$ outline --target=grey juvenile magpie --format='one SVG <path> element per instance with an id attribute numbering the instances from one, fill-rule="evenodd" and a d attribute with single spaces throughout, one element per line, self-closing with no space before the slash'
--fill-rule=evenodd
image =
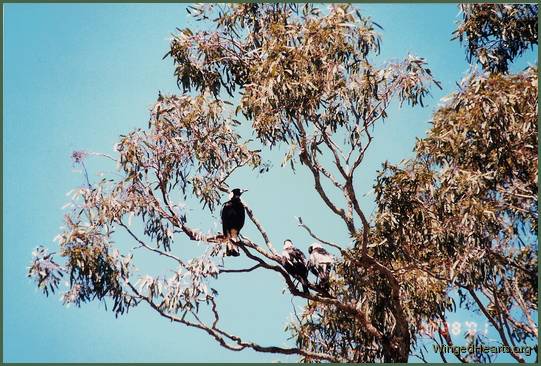
<path id="1" fill-rule="evenodd" d="M 306 260 L 305 256 L 302 251 L 295 247 L 290 239 L 284 241 L 283 251 L 281 255 L 282 257 L 283 265 L 287 272 L 290 274 L 302 284 L 303 289 L 304 293 L 309 291 L 308 282 L 308 269 L 306 265 Z"/>
<path id="2" fill-rule="evenodd" d="M 309 254 L 308 268 L 318 279 L 318 285 L 323 289 L 328 290 L 329 283 L 329 279 L 331 268 L 334 264 L 334 260 L 333 256 L 326 251 L 320 244 L 316 242 L 311 245 L 308 250 Z"/>

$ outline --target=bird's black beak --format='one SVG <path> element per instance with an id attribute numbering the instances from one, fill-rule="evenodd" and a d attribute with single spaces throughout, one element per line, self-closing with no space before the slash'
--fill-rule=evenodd
<path id="1" fill-rule="evenodd" d="M 246 192 L 248 192 L 248 190 L 246 189 L 242 189 L 241 191 L 241 195 L 242 194 Z"/>

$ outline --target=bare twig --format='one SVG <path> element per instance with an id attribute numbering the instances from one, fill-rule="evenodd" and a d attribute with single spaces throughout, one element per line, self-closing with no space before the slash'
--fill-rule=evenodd
<path id="1" fill-rule="evenodd" d="M 338 181 L 334 176 L 333 174 L 329 172 L 326 168 L 319 164 L 318 163 L 316 168 L 323 174 L 323 175 L 329 179 L 334 186 L 340 190 L 343 190 L 344 186 L 340 183 Z"/>
<path id="2" fill-rule="evenodd" d="M 300 155 L 299 155 L 301 162 L 309 168 L 313 176 L 316 190 L 324 202 L 331 210 L 335 214 L 342 218 L 346 225 L 350 234 L 354 235 L 356 231 L 351 216 L 348 216 L 345 210 L 341 208 L 339 208 L 332 202 L 323 188 L 321 183 L 320 170 L 318 170 L 317 162 L 312 161 L 309 154 L 309 148 L 307 142 L 305 131 L 299 116 L 295 124 L 300 133 Z"/>
<path id="3" fill-rule="evenodd" d="M 244 206 L 249 218 L 254 224 L 258 230 L 261 234 L 264 240 L 266 245 L 273 254 L 277 255 L 277 253 L 273 246 L 267 233 L 261 224 L 255 216 L 252 210 L 249 206 L 244 203 Z"/>
<path id="4" fill-rule="evenodd" d="M 257 264 L 247 269 L 220 269 L 219 273 L 241 273 L 250 272 L 258 268 L 262 268 L 261 264 Z"/>
<path id="5" fill-rule="evenodd" d="M 193 322 L 186 319 L 186 313 L 181 317 L 170 314 L 164 311 L 148 297 L 143 295 L 128 281 L 127 284 L 136 295 L 139 298 L 143 300 L 148 304 L 163 317 L 175 322 L 183 324 L 190 327 L 201 329 L 210 335 L 223 347 L 234 351 L 240 351 L 247 348 L 250 348 L 258 352 L 269 353 L 275 353 L 289 355 L 299 355 L 320 360 L 325 360 L 333 362 L 339 362 L 343 360 L 328 354 L 307 351 L 299 348 L 285 348 L 272 346 L 270 347 L 260 345 L 253 342 L 243 341 L 240 337 L 228 333 L 222 330 L 217 328 L 218 319 L 214 301 L 212 305 L 215 318 L 212 325 L 210 326 L 201 321 L 194 312 L 190 312 L 198 322 Z M 233 344 L 229 343 L 233 340 Z"/>
<path id="6" fill-rule="evenodd" d="M 337 150 L 337 146 L 328 134 L 324 131 L 322 131 L 322 136 L 327 146 L 332 153 L 335 161 L 335 165 L 340 173 L 345 180 L 349 174 L 349 173 L 343 165 L 342 166 L 341 160 L 338 154 L 339 153 Z"/>
<path id="7" fill-rule="evenodd" d="M 297 217 L 298 223 L 298 225 L 306 230 L 310 236 L 319 242 L 335 248 L 342 252 L 342 248 L 337 244 L 332 243 L 324 240 L 319 237 L 313 233 L 313 231 L 305 224 L 303 222 L 301 217 Z"/>
<path id="8" fill-rule="evenodd" d="M 494 327 L 500 336 L 503 343 L 506 347 L 509 347 L 511 356 L 521 363 L 525 362 L 523 358 L 520 355 L 513 351 L 510 345 L 507 340 L 507 338 L 502 328 L 500 323 L 496 321 L 492 315 L 488 311 L 479 298 L 475 292 L 470 286 L 467 289 L 470 295 L 474 300 L 478 306 L 481 311 Z"/>
<path id="9" fill-rule="evenodd" d="M 184 262 L 178 257 L 170 253 L 165 252 L 156 248 L 153 248 L 148 245 L 137 237 L 129 228 L 129 227 L 122 222 L 120 222 L 120 226 L 121 226 L 127 231 L 130 236 L 140 244 L 140 246 L 148 250 L 156 253 L 162 256 L 164 256 L 170 258 L 174 260 L 178 263 L 185 268 L 186 268 L 186 266 Z"/>
<path id="10" fill-rule="evenodd" d="M 443 336 L 448 346 L 453 347 L 454 345 L 452 341 L 452 339 L 447 328 L 447 325 L 444 318 L 440 313 L 439 317 L 442 322 L 443 325 L 444 323 L 446 328 L 444 333 L 441 329 L 437 329 L 440 336 L 440 340 Z M 459 354 L 453 353 L 459 361 L 463 363 L 467 363 L 467 361 Z"/>

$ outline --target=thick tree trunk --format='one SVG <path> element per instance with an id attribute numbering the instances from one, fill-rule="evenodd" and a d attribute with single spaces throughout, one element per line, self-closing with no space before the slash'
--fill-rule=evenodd
<path id="1" fill-rule="evenodd" d="M 397 334 L 393 336 L 385 336 L 382 343 L 383 351 L 383 362 L 388 363 L 407 363 L 408 361 L 410 350 L 410 337 L 409 332 L 402 335 Z"/>

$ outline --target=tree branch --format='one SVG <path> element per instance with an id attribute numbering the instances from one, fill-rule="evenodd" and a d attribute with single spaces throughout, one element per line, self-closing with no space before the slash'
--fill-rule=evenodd
<path id="1" fill-rule="evenodd" d="M 219 273 L 241 273 L 250 272 L 258 268 L 261 268 L 262 266 L 261 264 L 257 264 L 247 269 L 220 269 Z"/>
<path id="2" fill-rule="evenodd" d="M 342 248 L 338 245 L 324 240 L 315 235 L 312 231 L 308 226 L 304 224 L 301 217 L 297 217 L 298 223 L 298 225 L 306 230 L 310 236 L 319 242 L 335 248 L 342 252 Z"/>
<path id="3" fill-rule="evenodd" d="M 175 322 L 183 324 L 189 327 L 197 328 L 202 330 L 213 337 L 222 347 L 235 351 L 240 351 L 247 348 L 250 348 L 258 352 L 267 353 L 273 353 L 289 355 L 299 355 L 320 360 L 325 360 L 333 362 L 341 362 L 342 360 L 331 355 L 320 353 L 307 351 L 299 348 L 286 348 L 271 346 L 262 346 L 253 342 L 248 342 L 244 341 L 239 337 L 228 333 L 216 327 L 218 322 L 216 307 L 214 301 L 212 301 L 212 309 L 215 316 L 212 326 L 207 325 L 199 319 L 195 313 L 191 312 L 198 322 L 192 322 L 186 319 L 185 314 L 180 318 L 165 312 L 155 303 L 148 297 L 143 295 L 128 281 L 126 281 L 128 285 L 137 296 L 148 304 L 163 317 Z M 226 339 L 237 343 L 232 345 L 228 343 Z"/>
<path id="4" fill-rule="evenodd" d="M 503 343 L 506 347 L 509 347 L 511 356 L 521 363 L 525 362 L 523 358 L 518 354 L 514 352 L 509 344 L 501 326 L 490 314 L 481 301 L 475 292 L 471 287 L 467 287 L 468 291 L 478 306 L 485 316 L 495 328 L 500 336 Z"/>
<path id="5" fill-rule="evenodd" d="M 269 264 L 260 258 L 254 255 L 245 247 L 246 241 L 242 241 L 240 247 L 245 253 L 247 257 L 256 261 L 261 264 L 262 267 L 275 271 L 282 275 L 287 285 L 289 290 L 292 295 L 316 302 L 335 306 L 342 310 L 355 316 L 375 338 L 381 339 L 382 335 L 371 323 L 368 317 L 368 314 L 358 307 L 358 305 L 350 302 L 345 302 L 332 297 L 323 297 L 299 291 L 294 284 L 289 275 L 281 266 Z"/>
<path id="6" fill-rule="evenodd" d="M 317 163 L 312 162 L 311 158 L 309 157 L 305 131 L 301 121 L 298 117 L 298 120 L 295 124 L 299 130 L 300 134 L 300 155 L 299 155 L 301 162 L 305 164 L 311 171 L 314 179 L 315 188 L 318 193 L 327 206 L 337 215 L 343 219 L 351 235 L 354 235 L 356 231 L 353 222 L 352 218 L 347 216 L 346 212 L 342 208 L 338 208 L 329 198 L 321 185 L 320 172 L 317 168 Z"/>
<path id="7" fill-rule="evenodd" d="M 453 347 L 454 345 L 451 336 L 449 335 L 449 331 L 443 315 L 439 314 L 439 317 L 442 322 L 442 324 L 445 324 L 445 332 L 441 332 L 441 328 L 438 328 L 438 332 L 440 336 L 440 340 L 442 336 L 443 337 L 448 345 L 448 346 Z M 462 363 L 469 363 L 459 354 L 457 354 L 453 353 L 458 360 Z"/>
<path id="8" fill-rule="evenodd" d="M 186 268 L 186 266 L 184 262 L 178 257 L 169 253 L 160 250 L 156 248 L 152 248 L 137 237 L 122 221 L 119 221 L 120 226 L 121 226 L 127 231 L 130 236 L 140 244 L 140 246 L 148 250 L 156 253 L 162 256 L 164 256 L 173 259 L 183 267 Z"/>
<path id="9" fill-rule="evenodd" d="M 267 233 L 264 229 L 260 222 L 258 221 L 253 212 L 251 208 L 245 203 L 243 203 L 248 216 L 253 223 L 261 234 L 265 242 L 265 243 L 269 249 L 274 255 L 278 254 L 272 245 L 272 244 Z"/>

